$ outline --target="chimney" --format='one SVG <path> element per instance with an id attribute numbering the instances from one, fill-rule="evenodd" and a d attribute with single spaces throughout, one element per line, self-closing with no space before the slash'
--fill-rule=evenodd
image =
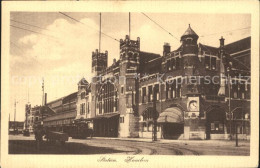
<path id="1" fill-rule="evenodd" d="M 169 52 L 170 54 L 171 48 L 171 47 L 169 43 L 164 43 L 163 50 L 163 56 L 166 56 Z"/>
<path id="2" fill-rule="evenodd" d="M 47 103 L 47 93 L 45 93 L 45 106 Z"/>
<path id="3" fill-rule="evenodd" d="M 224 42 L 225 40 L 222 35 L 220 40 L 219 38 L 220 42 L 220 48 L 223 48 L 224 46 Z"/>

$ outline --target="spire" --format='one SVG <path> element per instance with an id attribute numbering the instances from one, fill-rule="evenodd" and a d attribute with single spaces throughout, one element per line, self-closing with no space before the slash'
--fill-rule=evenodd
<path id="1" fill-rule="evenodd" d="M 189 37 L 193 37 L 194 39 L 198 39 L 199 37 L 190 26 L 190 23 L 188 28 L 181 37 L 181 42 L 184 38 Z"/>
<path id="2" fill-rule="evenodd" d="M 188 28 L 182 36 L 182 37 L 185 36 L 194 36 L 198 37 L 198 36 L 191 27 L 189 23 L 189 27 Z"/>

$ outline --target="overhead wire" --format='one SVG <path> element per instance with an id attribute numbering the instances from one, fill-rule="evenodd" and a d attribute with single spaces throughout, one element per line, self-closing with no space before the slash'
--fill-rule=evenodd
<path id="1" fill-rule="evenodd" d="M 35 33 L 38 34 L 49 37 L 56 39 L 58 39 L 56 37 L 42 33 L 35 31 L 24 28 L 18 27 L 19 26 L 10 25 L 11 27 L 22 30 Z"/>
<path id="2" fill-rule="evenodd" d="M 11 21 L 25 25 L 34 27 L 40 29 L 49 31 L 51 30 L 48 30 L 48 29 L 37 26 L 30 24 L 19 21 L 11 19 L 9 20 Z"/>
<path id="3" fill-rule="evenodd" d="M 61 14 L 71 19 L 84 25 L 94 30 L 99 32 L 100 31 L 96 29 L 78 20 L 62 12 L 58 12 Z M 103 32 L 101 32 L 101 34 L 106 36 L 116 41 L 121 42 L 119 40 Z"/>
<path id="4" fill-rule="evenodd" d="M 206 35 L 201 35 L 200 37 L 212 36 L 213 35 L 219 34 L 223 33 L 221 34 L 225 33 L 237 31 L 246 29 L 250 29 L 252 27 L 250 26 L 248 27 L 242 28 L 230 30 L 222 32 L 215 33 Z"/>
<path id="5" fill-rule="evenodd" d="M 173 37 L 178 41 L 179 41 L 177 37 L 176 37 L 170 32 L 163 27 L 158 23 L 152 19 L 152 18 L 145 14 L 146 13 L 140 12 L 151 21 L 162 29 L 166 32 L 171 36 Z"/>

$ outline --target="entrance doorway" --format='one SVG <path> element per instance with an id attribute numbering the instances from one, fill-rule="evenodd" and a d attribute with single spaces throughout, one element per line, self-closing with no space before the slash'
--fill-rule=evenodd
<path id="1" fill-rule="evenodd" d="M 207 111 L 206 126 L 206 139 L 211 139 L 211 135 L 216 134 L 224 134 L 224 129 L 225 115 L 225 110 L 223 108 L 217 107 L 212 107 L 211 109 Z"/>
<path id="2" fill-rule="evenodd" d="M 178 139 L 184 132 L 184 124 L 182 123 L 163 123 L 162 126 L 162 131 L 163 135 L 162 135 L 164 139 Z"/>

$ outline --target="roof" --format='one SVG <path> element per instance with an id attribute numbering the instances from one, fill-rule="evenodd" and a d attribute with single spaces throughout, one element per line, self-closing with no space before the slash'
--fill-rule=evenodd
<path id="1" fill-rule="evenodd" d="M 229 44 L 225 45 L 225 49 L 227 53 L 231 54 L 234 53 L 248 49 L 252 48 L 251 47 L 251 37 L 247 37 L 247 38 L 242 39 Z"/>
<path id="2" fill-rule="evenodd" d="M 142 66 L 141 73 L 146 74 L 152 74 L 157 73 L 161 71 L 162 59 L 162 57 L 157 57 L 159 58 L 156 58 L 152 60 L 146 62 L 145 65 L 146 66 Z"/>
<path id="3" fill-rule="evenodd" d="M 202 50 L 208 52 L 209 52 L 216 55 L 218 54 L 219 48 L 214 47 L 206 45 L 199 43 L 199 48 L 200 46 Z"/>
<path id="4" fill-rule="evenodd" d="M 158 70 L 158 66 L 159 67 L 161 66 L 157 64 L 161 64 L 161 56 L 159 54 L 151 53 L 140 51 L 140 72 L 143 73 L 144 73 L 150 70 L 150 69 L 154 71 L 155 70 L 159 71 Z M 149 73 L 155 73 L 151 71 L 150 71 Z M 145 65 L 145 66 L 142 65 L 146 64 Z"/>
<path id="5" fill-rule="evenodd" d="M 60 101 L 67 97 L 71 97 L 70 96 L 74 97 L 75 96 L 76 97 L 77 96 L 77 92 L 73 92 L 75 93 L 72 93 L 63 97 L 57 99 L 49 102 L 46 104 L 49 105 L 58 101 Z"/>
<path id="6" fill-rule="evenodd" d="M 76 112 L 68 112 L 66 113 L 57 113 L 51 116 L 46 117 L 44 120 L 45 123 L 47 121 L 60 120 L 72 118 L 74 119 L 76 116 Z"/>
<path id="7" fill-rule="evenodd" d="M 190 23 L 189 26 L 187 30 L 186 30 L 182 36 L 194 36 L 198 37 L 198 36 L 190 26 Z"/>
<path id="8" fill-rule="evenodd" d="M 143 63 L 151 60 L 156 58 L 160 57 L 160 54 L 151 53 L 142 51 L 140 51 L 140 62 L 142 63 L 143 61 Z"/>
<path id="9" fill-rule="evenodd" d="M 83 77 L 78 83 L 78 85 L 89 85 L 88 81 Z"/>

